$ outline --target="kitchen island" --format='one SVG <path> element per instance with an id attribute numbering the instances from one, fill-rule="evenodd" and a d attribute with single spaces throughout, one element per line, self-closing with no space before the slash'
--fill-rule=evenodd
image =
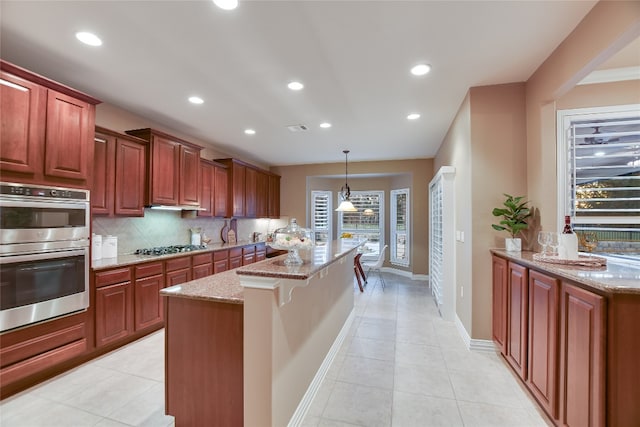
<path id="1" fill-rule="evenodd" d="M 640 355 L 640 265 L 608 257 L 606 266 L 592 267 L 556 264 L 536 260 L 533 252 L 515 253 L 492 249 L 493 289 L 493 339 L 499 351 L 550 419 L 556 425 L 623 426 L 637 426 L 640 419 Z"/>
<path id="2" fill-rule="evenodd" d="M 284 255 L 229 271 L 164 289 L 160 292 L 165 300 L 165 367 L 166 413 L 175 416 L 176 425 L 283 426 L 301 419 L 345 336 L 353 317 L 353 262 L 358 244 L 339 240 L 301 253 L 305 263 L 295 267 L 283 265 Z"/>

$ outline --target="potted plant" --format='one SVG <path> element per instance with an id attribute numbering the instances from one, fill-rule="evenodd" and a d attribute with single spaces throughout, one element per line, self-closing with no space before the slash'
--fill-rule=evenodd
<path id="1" fill-rule="evenodd" d="M 524 196 L 512 196 L 504 193 L 506 199 L 503 203 L 503 208 L 494 208 L 492 212 L 493 216 L 502 217 L 502 220 L 497 224 L 492 224 L 493 229 L 500 231 L 507 231 L 512 237 L 505 239 L 505 246 L 507 251 L 516 252 L 521 251 L 521 239 L 516 237 L 520 232 L 528 228 L 527 219 L 533 214 L 527 205 L 529 201 L 523 201 Z"/>

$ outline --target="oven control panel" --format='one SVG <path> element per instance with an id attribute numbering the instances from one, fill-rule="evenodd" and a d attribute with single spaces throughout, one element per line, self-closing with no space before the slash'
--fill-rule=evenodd
<path id="1" fill-rule="evenodd" d="M 83 200 L 88 200 L 88 191 L 84 190 L 72 189 L 56 187 L 51 187 L 10 183 L 0 183 L 0 194 L 4 195 L 17 196 L 40 197 L 54 199 Z"/>

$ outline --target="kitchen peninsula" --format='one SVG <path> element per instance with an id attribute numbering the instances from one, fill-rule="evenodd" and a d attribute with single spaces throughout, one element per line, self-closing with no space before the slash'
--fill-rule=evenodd
<path id="1" fill-rule="evenodd" d="M 305 262 L 302 266 L 287 266 L 282 263 L 287 256 L 281 256 L 222 273 L 164 289 L 160 292 L 165 299 L 165 362 L 166 412 L 175 417 L 176 425 L 241 425 L 280 426 L 293 422 L 303 415 L 320 381 L 341 343 L 352 320 L 353 300 L 353 261 L 359 243 L 339 240 L 326 245 L 317 246 L 302 255 Z"/>

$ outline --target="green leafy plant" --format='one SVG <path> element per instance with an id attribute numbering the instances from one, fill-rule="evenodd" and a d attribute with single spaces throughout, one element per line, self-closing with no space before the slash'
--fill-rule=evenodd
<path id="1" fill-rule="evenodd" d="M 524 196 L 513 196 L 506 194 L 503 195 L 507 198 L 503 203 L 504 208 L 494 208 L 492 212 L 493 216 L 504 218 L 497 224 L 492 224 L 493 229 L 500 231 L 507 231 L 513 239 L 519 233 L 527 228 L 529 224 L 525 221 L 533 214 L 527 205 L 529 201 L 523 201 Z"/>

